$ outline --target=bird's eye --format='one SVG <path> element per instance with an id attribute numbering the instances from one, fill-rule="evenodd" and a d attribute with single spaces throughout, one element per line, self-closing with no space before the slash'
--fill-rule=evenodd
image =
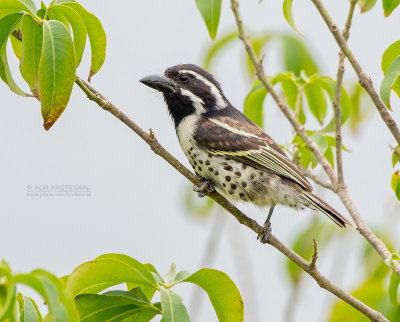
<path id="1" fill-rule="evenodd" d="M 188 76 L 184 74 L 180 74 L 179 76 L 179 80 L 183 82 L 186 82 L 188 80 Z"/>

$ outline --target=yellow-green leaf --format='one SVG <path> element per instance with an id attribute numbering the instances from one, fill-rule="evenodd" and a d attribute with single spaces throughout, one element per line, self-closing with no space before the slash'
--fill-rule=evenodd
<path id="1" fill-rule="evenodd" d="M 396 171 L 392 176 L 391 183 L 391 187 L 392 189 L 395 193 L 398 200 L 400 200 L 400 178 L 399 171 Z"/>
<path id="2" fill-rule="evenodd" d="M 221 2 L 223 1 L 219 0 L 196 0 L 196 4 L 201 14 L 206 25 L 211 38 L 211 39 L 215 39 L 218 27 L 220 16 Z"/>
<path id="3" fill-rule="evenodd" d="M 51 7 L 51 11 L 65 17 L 70 24 L 72 28 L 73 32 L 73 38 L 75 51 L 76 61 L 76 67 L 78 67 L 81 61 L 84 50 L 85 49 L 87 33 L 85 23 L 81 16 L 72 8 L 68 6 L 62 5 L 56 5 Z"/>
<path id="4" fill-rule="evenodd" d="M 262 128 L 263 126 L 263 104 L 266 96 L 268 92 L 264 85 L 257 80 L 253 85 L 250 91 L 245 100 L 244 105 L 244 114 L 254 122 Z"/>
<path id="5" fill-rule="evenodd" d="M 24 96 L 28 96 L 28 94 L 24 93 L 18 86 L 13 79 L 9 68 L 6 50 L 7 42 L 12 32 L 20 22 L 24 15 L 23 13 L 14 13 L 4 17 L 0 21 L 0 76 L 2 80 L 6 83 L 13 92 L 19 95 Z"/>
<path id="6" fill-rule="evenodd" d="M 75 58 L 74 47 L 70 33 L 66 26 L 59 21 L 51 20 L 43 22 L 43 40 L 41 57 L 39 67 L 39 93 L 42 104 L 42 114 L 44 121 L 44 128 L 47 130 L 55 123 L 66 107 L 70 97 L 75 77 Z"/>
<path id="7" fill-rule="evenodd" d="M 283 13 L 285 18 L 291 27 L 297 32 L 302 35 L 304 34 L 297 28 L 292 15 L 292 4 L 293 0 L 284 0 L 283 5 Z"/>
<path id="8" fill-rule="evenodd" d="M 364 13 L 372 9 L 376 3 L 377 0 L 358 0 L 358 4 L 360 7 L 361 13 Z"/>
<path id="9" fill-rule="evenodd" d="M 91 47 L 91 66 L 88 79 L 90 81 L 91 77 L 99 71 L 103 64 L 105 59 L 106 53 L 106 35 L 100 21 L 96 16 L 89 12 L 83 7 L 79 4 L 75 2 L 66 2 L 62 4 L 69 7 L 70 7 L 76 11 L 80 15 L 83 20 L 85 24 Z"/>
<path id="10" fill-rule="evenodd" d="M 35 97 L 39 97 L 38 88 L 38 83 L 39 67 L 40 59 L 42 51 L 42 45 L 43 33 L 42 26 L 30 16 L 28 15 L 23 18 L 22 36 L 22 49 L 20 66 L 20 70 L 21 74 L 30 87 L 32 93 Z"/>
<path id="11" fill-rule="evenodd" d="M 392 271 L 390 280 L 389 285 L 389 297 L 392 304 L 397 306 L 398 304 L 399 306 L 398 297 L 398 290 L 400 283 L 400 277 L 393 271 Z"/>
<path id="12" fill-rule="evenodd" d="M 1 0 L 0 3 L 0 14 L 4 12 L 8 14 L 16 12 L 21 11 L 29 12 L 33 14 L 36 14 L 36 8 L 32 0 Z"/>
<path id="13" fill-rule="evenodd" d="M 400 0 L 383 0 L 383 5 L 384 13 L 385 17 L 388 17 L 393 11 L 400 3 Z"/>
<path id="14" fill-rule="evenodd" d="M 400 40 L 398 40 L 390 45 L 385 51 L 382 56 L 381 67 L 384 74 L 384 76 L 387 72 L 390 66 L 396 58 L 400 56 Z M 392 87 L 392 89 L 400 98 L 400 78 L 397 78 Z"/>
<path id="15" fill-rule="evenodd" d="M 387 71 L 383 80 L 381 84 L 380 91 L 380 95 L 383 101 L 388 108 L 391 109 L 390 102 L 390 95 L 392 88 L 394 85 L 397 78 L 399 77 L 400 73 L 400 56 L 393 61 Z"/>
<path id="16" fill-rule="evenodd" d="M 230 278 L 229 276 L 222 272 L 214 269 L 203 268 L 191 275 L 183 281 L 193 283 L 201 287 L 208 295 L 217 315 L 219 321 L 242 322 L 244 313 L 243 301 L 241 297 L 240 293 L 235 284 Z"/>
<path id="17" fill-rule="evenodd" d="M 212 44 L 208 49 L 205 55 L 204 61 L 203 62 L 203 66 L 205 70 L 210 70 L 211 65 L 218 53 L 220 53 L 222 49 L 226 48 L 227 45 L 231 43 L 238 38 L 238 34 L 236 31 L 229 33 L 221 37 L 216 41 L 212 43 Z"/>
<path id="18" fill-rule="evenodd" d="M 306 95 L 308 104 L 311 112 L 320 123 L 322 125 L 326 115 L 327 111 L 327 100 L 323 89 L 316 83 L 311 82 L 305 86 L 304 91 Z"/>

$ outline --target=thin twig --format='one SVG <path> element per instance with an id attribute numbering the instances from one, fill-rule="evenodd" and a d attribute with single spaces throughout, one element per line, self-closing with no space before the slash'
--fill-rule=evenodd
<path id="1" fill-rule="evenodd" d="M 371 98 L 379 113 L 382 119 L 388 128 L 399 145 L 400 145 L 400 131 L 396 123 L 389 113 L 387 109 L 373 85 L 371 78 L 367 76 L 356 59 L 354 55 L 348 46 L 345 39 L 338 29 L 336 25 L 320 0 L 311 0 L 314 4 L 320 13 L 322 17 L 341 49 L 348 59 L 356 73 L 359 79 L 361 85 L 367 92 Z"/>
<path id="2" fill-rule="evenodd" d="M 242 22 L 238 8 L 238 2 L 235 0 L 231 0 L 231 7 L 235 16 L 237 26 L 239 32 L 239 36 L 243 43 L 251 61 L 256 69 L 257 75 L 260 80 L 268 90 L 274 100 L 284 113 L 287 118 L 298 135 L 302 138 L 307 145 L 314 153 L 320 163 L 331 181 L 333 187 L 338 188 L 338 180 L 331 166 L 318 148 L 306 133 L 303 127 L 296 121 L 288 108 L 267 79 L 262 66 L 249 41 Z M 386 246 L 372 231 L 361 216 L 350 196 L 345 185 L 341 185 L 339 189 L 335 189 L 342 202 L 355 222 L 360 233 L 373 247 L 380 255 L 384 260 L 391 257 L 391 253 Z M 393 270 L 400 276 L 400 264 L 395 263 Z M 341 47 L 345 54 L 349 58 L 345 50 Z M 348 48 L 344 39 L 343 40 L 347 49 Z M 333 28 L 337 31 L 336 24 Z M 397 126 L 392 119 L 394 125 L 397 129 Z M 320 3 L 318 0 L 311 1 Z M 340 37 L 344 37 L 339 32 Z"/>
<path id="3" fill-rule="evenodd" d="M 317 243 L 315 239 L 313 239 L 313 252 L 310 264 L 310 270 L 312 270 L 316 269 L 316 264 L 318 257 L 318 247 Z"/>
<path id="4" fill-rule="evenodd" d="M 102 108 L 110 113 L 120 120 L 142 138 L 151 148 L 154 152 L 160 156 L 170 164 L 184 176 L 195 185 L 200 186 L 202 182 L 200 178 L 196 176 L 185 167 L 160 145 L 156 139 L 150 139 L 149 134 L 144 131 L 134 122 L 83 79 L 76 77 L 76 83 L 90 99 L 96 103 Z M 317 268 L 310 269 L 310 263 L 286 246 L 278 239 L 273 235 L 271 235 L 268 243 L 294 262 L 315 280 L 319 285 L 358 310 L 374 321 L 389 321 L 379 312 L 374 310 L 345 291 L 333 283 L 326 277 L 319 272 Z M 240 223 L 248 227 L 259 235 L 263 233 L 263 228 L 254 220 L 248 217 L 242 212 L 216 191 L 206 194 L 219 204 L 235 217 Z"/>
<path id="5" fill-rule="evenodd" d="M 395 122 L 390 115 L 386 107 L 380 98 L 373 85 L 371 80 L 365 73 L 348 46 L 345 37 L 341 34 L 336 25 L 320 0 L 311 0 L 317 8 L 326 24 L 336 40 L 339 46 L 353 67 L 359 79 L 360 83 L 368 93 L 381 116 L 381 117 L 391 132 L 398 144 L 400 144 L 400 131 Z M 357 208 L 351 198 L 346 187 L 343 183 L 339 188 L 337 193 L 343 203 L 357 225 L 357 228 L 362 236 L 364 236 L 380 255 L 384 259 L 391 258 L 391 253 L 383 242 L 374 234 L 361 216 Z M 393 270 L 400 276 L 400 263 L 395 263 Z M 400 150 L 395 150 L 396 153 L 400 159 Z"/>
<path id="6" fill-rule="evenodd" d="M 333 102 L 335 118 L 336 144 L 336 161 L 337 167 L 338 187 L 344 185 L 344 180 L 342 158 L 342 141 L 341 118 L 341 107 L 340 103 L 341 99 L 343 77 L 345 69 L 344 64 L 345 56 L 342 50 L 339 53 L 339 61 L 337 74 L 336 81 L 336 90 L 335 97 Z M 343 32 L 343 38 L 347 41 L 349 37 L 349 33 L 352 21 L 354 10 L 357 0 L 351 0 L 350 7 L 348 15 Z"/>
<path id="7" fill-rule="evenodd" d="M 319 185 L 323 187 L 331 190 L 335 192 L 336 191 L 334 186 L 329 182 L 325 180 L 320 176 L 305 168 L 298 160 L 294 159 L 293 161 L 294 161 L 296 165 L 303 174 L 304 175 L 312 180 Z"/>

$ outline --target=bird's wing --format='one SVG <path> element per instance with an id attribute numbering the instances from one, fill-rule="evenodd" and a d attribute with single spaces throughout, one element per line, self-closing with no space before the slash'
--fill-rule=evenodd
<path id="1" fill-rule="evenodd" d="M 214 118 L 202 119 L 195 132 L 194 139 L 198 145 L 213 154 L 229 156 L 233 159 L 261 170 L 276 174 L 292 180 L 300 185 L 307 190 L 312 191 L 312 186 L 297 168 L 293 162 L 287 157 L 282 149 L 264 132 L 256 125 L 246 118 L 242 120 L 235 119 L 228 116 L 219 116 Z"/>

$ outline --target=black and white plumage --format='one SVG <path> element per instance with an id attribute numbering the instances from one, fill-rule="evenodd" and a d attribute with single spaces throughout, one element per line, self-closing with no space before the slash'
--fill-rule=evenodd
<path id="1" fill-rule="evenodd" d="M 196 65 L 188 64 L 183 64 L 168 68 L 162 76 L 150 76 L 139 80 L 144 84 L 162 92 L 170 114 L 175 124 L 176 131 L 181 147 L 197 175 L 209 181 L 213 182 L 217 190 L 231 200 L 250 202 L 258 206 L 271 206 L 271 212 L 276 203 L 296 209 L 301 209 L 305 207 L 322 212 L 341 227 L 345 227 L 349 222 L 328 204 L 313 194 L 311 185 L 271 137 L 243 114 L 231 105 L 224 95 L 219 84 L 212 75 Z"/>

